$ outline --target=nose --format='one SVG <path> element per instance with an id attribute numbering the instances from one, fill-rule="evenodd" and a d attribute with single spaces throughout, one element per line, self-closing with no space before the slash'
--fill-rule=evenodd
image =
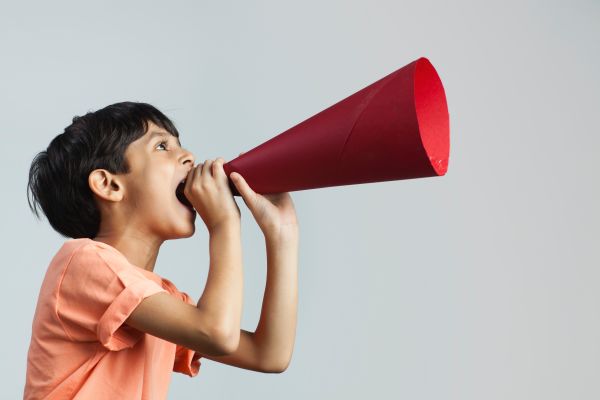
<path id="1" fill-rule="evenodd" d="M 180 162 L 185 165 L 186 163 L 190 163 L 192 167 L 193 166 L 195 162 L 195 158 L 193 154 L 189 151 L 184 149 L 180 159 Z"/>

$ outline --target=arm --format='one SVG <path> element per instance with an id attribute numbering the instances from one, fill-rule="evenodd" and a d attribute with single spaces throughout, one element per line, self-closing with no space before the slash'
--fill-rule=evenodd
<path id="1" fill-rule="evenodd" d="M 243 279 L 242 266 L 240 222 L 239 221 L 221 225 L 210 232 L 210 267 L 204 291 L 196 307 L 165 293 L 160 293 L 147 297 L 139 304 L 126 321 L 128 325 L 140 330 L 207 355 L 222 355 L 229 354 L 237 349 L 240 338 L 239 328 L 241 321 Z"/>
<path id="2" fill-rule="evenodd" d="M 204 291 L 197 304 L 199 310 L 210 316 L 208 320 L 213 322 L 215 327 L 229 345 L 227 347 L 233 351 L 237 348 L 240 338 L 240 331 L 243 297 L 243 276 L 240 221 L 231 222 L 210 232 L 210 266 Z"/>
<path id="3" fill-rule="evenodd" d="M 267 279 L 260 319 L 255 333 L 242 330 L 238 347 L 236 351 L 228 355 L 222 356 L 202 355 L 206 358 L 241 368 L 263 372 L 283 372 L 289 364 L 292 355 L 296 331 L 298 292 L 297 288 L 298 238 L 297 229 L 292 229 L 279 237 L 265 236 L 267 252 Z"/>

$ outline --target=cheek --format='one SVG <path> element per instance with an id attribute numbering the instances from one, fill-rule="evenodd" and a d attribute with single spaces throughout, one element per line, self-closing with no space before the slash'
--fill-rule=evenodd
<path id="1" fill-rule="evenodd" d="M 171 201 L 171 197 L 175 198 L 175 190 L 171 194 L 172 176 L 165 174 L 161 174 L 157 172 L 156 174 L 146 176 L 142 184 L 137 187 L 139 200 L 144 203 L 144 207 L 149 207 L 158 209 L 159 211 L 161 206 L 167 206 L 167 202 Z"/>
<path id="2" fill-rule="evenodd" d="M 152 209 L 159 206 L 164 200 L 168 191 L 165 183 L 155 177 L 145 176 L 137 179 L 128 192 L 129 192 L 131 197 L 130 202 L 135 209 L 148 208 Z"/>
<path id="3" fill-rule="evenodd" d="M 158 214 L 166 207 L 167 207 L 171 197 L 175 198 L 175 190 L 170 194 L 174 172 L 169 167 L 165 166 L 161 167 L 155 163 L 154 165 L 146 164 L 137 175 L 130 180 L 129 184 L 132 188 L 127 191 L 131 193 L 132 200 L 131 204 L 138 210 L 143 209 L 145 213 Z"/>

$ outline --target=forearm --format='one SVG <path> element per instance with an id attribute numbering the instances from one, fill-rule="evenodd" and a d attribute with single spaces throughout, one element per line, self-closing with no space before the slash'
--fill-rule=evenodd
<path id="1" fill-rule="evenodd" d="M 266 237 L 267 261 L 267 278 L 260 318 L 255 334 L 255 339 L 259 347 L 265 363 L 279 366 L 287 364 L 291 358 L 295 339 L 297 316 L 298 291 L 297 286 L 298 252 L 298 237 L 297 230 L 274 238 Z"/>
<path id="2" fill-rule="evenodd" d="M 241 230 L 239 222 L 235 222 L 221 227 L 210 232 L 209 245 L 210 263 L 209 270 L 204 291 L 198 302 L 197 307 L 205 312 L 211 324 L 220 332 L 229 332 L 234 335 L 239 335 L 241 320 L 243 293 L 243 270 L 242 263 Z"/>

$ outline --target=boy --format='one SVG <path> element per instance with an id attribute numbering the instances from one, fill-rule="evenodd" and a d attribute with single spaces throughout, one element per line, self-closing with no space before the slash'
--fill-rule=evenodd
<path id="1" fill-rule="evenodd" d="M 297 272 L 298 226 L 293 203 L 289 193 L 262 196 L 251 189 L 241 175 L 234 172 L 230 177 L 265 236 L 267 256 L 267 281 L 260 318 L 255 332 L 240 330 L 243 288 L 240 211 L 231 193 L 221 158 L 196 165 L 193 154 L 181 147 L 178 131 L 165 115 L 149 104 L 123 101 L 77 118 L 33 160 L 29 174 L 28 199 L 33 212 L 38 216 L 37 205 L 41 207 L 53 228 L 68 238 L 51 261 L 41 287 L 32 327 L 24 395 L 25 399 L 165 399 L 172 371 L 194 376 L 198 373 L 201 357 L 247 369 L 264 372 L 283 372 L 290 362 L 295 336 L 297 308 Z M 165 240 L 191 237 L 194 233 L 196 212 L 200 215 L 209 232 L 210 265 L 205 288 L 197 304 L 171 282 L 153 272 L 160 246 Z"/>

